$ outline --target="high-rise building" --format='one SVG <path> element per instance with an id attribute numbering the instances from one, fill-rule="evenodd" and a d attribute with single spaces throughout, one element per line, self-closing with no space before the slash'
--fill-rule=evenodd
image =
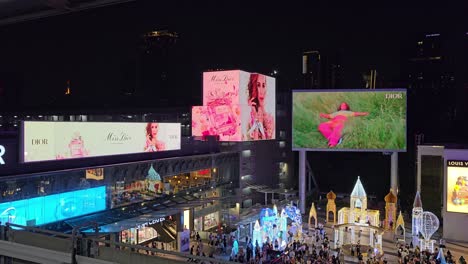
<path id="1" fill-rule="evenodd" d="M 152 94 L 157 91 L 158 95 L 168 95 L 171 82 L 175 82 L 174 70 L 171 70 L 175 64 L 175 50 L 178 39 L 178 33 L 166 30 L 148 32 L 142 35 L 142 43 L 140 51 L 139 72 L 139 88 L 142 90 L 136 93 L 145 94 Z"/>
<path id="2" fill-rule="evenodd" d="M 448 139 L 457 136 L 455 131 L 461 131 L 459 125 L 456 121 L 461 119 L 466 110 L 464 105 L 466 101 L 467 94 L 464 88 L 468 82 L 466 80 L 466 35 L 456 34 L 445 34 L 433 33 L 420 36 L 409 42 L 405 49 L 405 58 L 406 62 L 403 66 L 403 78 L 407 80 L 409 99 L 409 108 L 413 107 L 408 118 L 414 121 L 415 129 L 419 132 L 426 134 L 428 138 L 435 137 L 442 139 Z M 433 121 L 434 119 L 442 121 L 436 128 Z M 421 118 L 424 116 L 429 116 L 432 118 Z M 464 41 L 461 37 L 465 37 Z"/>
<path id="3" fill-rule="evenodd" d="M 304 88 L 317 89 L 321 88 L 321 56 L 319 51 L 314 50 L 312 51 L 307 51 L 303 53 L 302 71 L 304 82 Z"/>
<path id="4" fill-rule="evenodd" d="M 303 88 L 310 89 L 334 89 L 343 88 L 344 77 L 343 70 L 343 66 L 341 60 L 341 54 L 337 52 L 333 54 L 332 53 L 323 55 L 318 50 L 313 50 L 304 52 L 303 53 L 303 62 L 302 66 L 303 84 Z"/>

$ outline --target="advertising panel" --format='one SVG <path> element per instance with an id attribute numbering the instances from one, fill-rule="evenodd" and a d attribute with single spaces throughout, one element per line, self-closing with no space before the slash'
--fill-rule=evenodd
<path id="1" fill-rule="evenodd" d="M 104 210 L 106 209 L 106 186 L 99 187 L 57 194 L 15 201 L 3 203 L 0 204 L 0 221 L 3 223 L 7 222 L 22 225 L 32 226 L 45 224 Z"/>
<path id="2" fill-rule="evenodd" d="M 203 105 L 208 106 L 231 105 L 240 103 L 240 94 L 242 87 L 240 87 L 240 76 L 243 75 L 250 74 L 239 70 L 233 70 L 231 71 L 226 71 L 204 72 L 203 75 Z"/>
<path id="3" fill-rule="evenodd" d="M 148 152 L 179 150 L 181 146 L 181 132 L 180 123 L 128 123 L 94 122 L 41 122 L 25 121 L 23 123 L 22 140 L 24 153 L 22 162 L 28 162 L 67 159 L 90 157 Z"/>
<path id="4" fill-rule="evenodd" d="M 402 89 L 394 89 L 390 90 L 379 89 L 375 90 L 343 90 L 327 91 L 321 90 L 293 91 L 292 130 L 293 144 L 293 151 L 302 149 L 324 151 L 392 151 L 405 152 L 407 147 L 406 132 L 406 113 L 407 109 L 406 90 Z"/>
<path id="5" fill-rule="evenodd" d="M 192 136 L 218 135 L 221 141 L 245 141 L 275 139 L 276 88 L 274 78 L 264 75 L 236 70 L 231 71 L 205 72 L 203 76 L 203 106 L 194 106 L 192 109 Z"/>
<path id="6" fill-rule="evenodd" d="M 239 105 L 221 105 L 217 106 L 196 106 L 192 107 L 192 134 L 198 136 L 218 135 L 221 141 L 240 141 L 241 139 Z"/>
<path id="7" fill-rule="evenodd" d="M 99 180 L 103 180 L 104 178 L 104 168 L 98 168 L 94 169 L 87 169 L 86 172 L 86 179 Z"/>
<path id="8" fill-rule="evenodd" d="M 242 137 L 244 141 L 257 140 L 262 140 L 275 139 L 275 128 L 276 124 L 275 120 L 276 110 L 276 94 L 275 79 L 258 73 L 250 73 L 247 84 L 242 84 L 243 90 L 243 100 L 240 104 L 248 107 L 242 110 L 241 118 L 242 130 Z"/>
<path id="9" fill-rule="evenodd" d="M 447 163 L 447 191 L 446 189 L 447 197 L 447 203 L 446 207 L 448 212 L 468 213 L 468 161 L 448 160 Z"/>

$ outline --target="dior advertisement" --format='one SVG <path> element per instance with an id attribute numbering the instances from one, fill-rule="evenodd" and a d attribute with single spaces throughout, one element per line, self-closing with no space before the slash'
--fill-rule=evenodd
<path id="1" fill-rule="evenodd" d="M 275 139 L 275 114 L 276 108 L 275 79 L 266 75 L 255 73 L 251 73 L 238 70 L 228 71 L 205 72 L 203 75 L 203 106 L 194 106 L 192 109 L 192 135 L 197 136 L 218 135 L 221 141 L 241 141 L 264 140 Z"/>
<path id="2" fill-rule="evenodd" d="M 125 123 L 103 122 L 46 122 L 24 121 L 22 128 L 22 134 L 21 141 L 24 152 L 21 156 L 23 162 L 29 162 L 80 158 L 127 154 L 132 154 L 146 152 L 154 152 L 174 150 L 179 150 L 181 147 L 181 128 L 180 123 Z"/>

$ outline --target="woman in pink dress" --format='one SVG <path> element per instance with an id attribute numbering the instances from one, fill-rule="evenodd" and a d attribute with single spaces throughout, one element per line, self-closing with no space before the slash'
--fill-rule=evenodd
<path id="1" fill-rule="evenodd" d="M 318 129 L 323 136 L 328 140 L 328 147 L 334 147 L 342 142 L 342 132 L 344 128 L 345 122 L 351 117 L 362 116 L 366 116 L 370 113 L 366 112 L 355 112 L 351 111 L 349 105 L 345 102 L 340 104 L 338 111 L 333 113 L 329 114 L 320 113 L 320 117 L 330 119 L 330 120 L 319 124 Z"/>

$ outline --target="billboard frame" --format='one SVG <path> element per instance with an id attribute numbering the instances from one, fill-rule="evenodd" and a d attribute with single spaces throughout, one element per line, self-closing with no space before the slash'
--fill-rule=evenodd
<path id="1" fill-rule="evenodd" d="M 292 151 L 306 151 L 329 152 L 373 152 L 392 153 L 407 152 L 408 144 L 408 94 L 406 88 L 377 88 L 375 89 L 293 89 L 291 99 L 291 139 Z M 308 148 L 294 147 L 294 116 L 293 112 L 294 106 L 294 94 L 303 92 L 309 93 L 328 92 L 361 92 L 365 93 L 374 92 L 405 92 L 406 96 L 405 101 L 405 120 L 406 124 L 405 129 L 405 149 L 346 149 L 334 148 L 336 149 L 328 148 Z"/>
<path id="2" fill-rule="evenodd" d="M 18 164 L 30 164 L 44 162 L 50 162 L 79 160 L 97 158 L 117 156 L 134 155 L 166 152 L 179 151 L 182 149 L 182 131 L 180 122 L 117 122 L 93 121 L 89 122 L 69 121 L 65 121 L 29 120 L 21 120 L 20 122 L 18 147 L 19 151 L 18 156 Z M 26 161 L 25 156 L 25 122 L 32 123 L 81 123 L 85 124 L 108 123 L 114 124 L 119 123 L 128 124 L 132 123 L 139 124 L 145 123 L 172 124 L 178 124 L 179 134 L 179 149 L 172 149 L 160 151 L 152 152 L 145 152 L 145 151 L 130 153 L 121 153 L 105 155 L 101 155 L 80 157 L 72 158 L 58 159 L 42 160 Z"/>

